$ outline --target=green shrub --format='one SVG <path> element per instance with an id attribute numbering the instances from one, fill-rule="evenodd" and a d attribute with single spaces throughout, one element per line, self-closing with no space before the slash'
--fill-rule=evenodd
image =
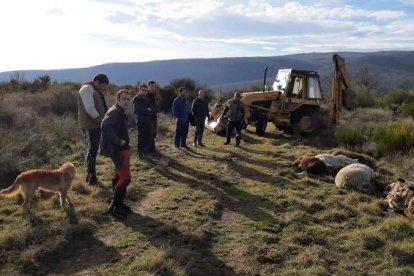
<path id="1" fill-rule="evenodd" d="M 403 115 L 405 116 L 409 116 L 414 117 L 414 103 L 412 102 L 408 103 L 406 103 L 401 106 L 401 110 Z"/>
<path id="2" fill-rule="evenodd" d="M 174 86 L 168 85 L 163 88 L 158 95 L 159 95 L 158 103 L 158 107 L 161 112 L 171 113 L 171 110 L 173 102 L 175 98 L 178 94 L 175 89 Z"/>
<path id="3" fill-rule="evenodd" d="M 372 92 L 371 92 L 367 89 L 364 87 L 360 87 L 360 88 L 356 90 L 356 94 L 354 102 L 354 106 L 357 107 L 361 107 L 365 108 L 368 107 L 374 107 L 377 103 L 375 99 L 375 97 Z"/>
<path id="4" fill-rule="evenodd" d="M 335 135 L 338 143 L 341 145 L 348 147 L 349 146 L 353 147 L 361 145 L 368 140 L 367 139 L 365 132 L 364 134 L 364 129 L 359 129 L 354 127 L 348 126 L 343 126 L 345 127 L 338 128 Z"/>
<path id="5" fill-rule="evenodd" d="M 385 106 L 390 106 L 391 104 L 395 104 L 399 106 L 400 106 L 405 103 L 414 103 L 414 94 L 405 91 L 397 90 L 396 91 L 392 91 L 385 95 L 383 99 L 383 102 Z"/>
<path id="6" fill-rule="evenodd" d="M 16 119 L 16 114 L 11 110 L 4 106 L 0 106 L 0 128 L 11 128 L 14 126 Z"/>
<path id="7" fill-rule="evenodd" d="M 375 128 L 373 134 L 373 139 L 376 144 L 377 149 L 379 153 L 384 154 L 389 154 L 399 152 L 409 152 L 413 148 L 414 144 L 414 123 L 408 119 L 403 121 L 394 122 L 390 123 L 378 124 Z"/>

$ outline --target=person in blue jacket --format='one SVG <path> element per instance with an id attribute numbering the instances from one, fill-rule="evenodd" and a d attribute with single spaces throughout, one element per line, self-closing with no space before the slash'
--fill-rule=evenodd
<path id="1" fill-rule="evenodd" d="M 187 105 L 186 99 L 187 91 L 185 87 L 180 87 L 178 90 L 179 95 L 175 98 L 173 103 L 172 110 L 173 115 L 176 117 L 176 130 L 174 140 L 174 144 L 176 148 L 182 147 L 187 148 L 186 140 L 187 138 L 189 126 L 189 109 Z"/>

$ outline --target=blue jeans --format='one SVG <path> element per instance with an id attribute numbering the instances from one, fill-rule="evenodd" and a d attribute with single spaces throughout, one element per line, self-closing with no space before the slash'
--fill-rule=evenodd
<path id="1" fill-rule="evenodd" d="M 176 125 L 176 130 L 174 140 L 174 144 L 176 147 L 180 147 L 186 146 L 186 141 L 188 133 L 189 126 L 189 122 L 187 121 L 185 121 L 177 120 Z"/>

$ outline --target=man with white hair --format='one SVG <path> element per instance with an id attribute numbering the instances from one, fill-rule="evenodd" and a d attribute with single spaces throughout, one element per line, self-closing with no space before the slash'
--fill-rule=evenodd
<path id="1" fill-rule="evenodd" d="M 191 109 L 193 116 L 195 120 L 195 128 L 196 126 L 195 132 L 193 146 L 199 146 L 204 147 L 206 146 L 202 142 L 203 135 L 206 118 L 209 118 L 209 114 L 208 103 L 205 93 L 206 94 L 205 90 L 199 90 L 198 95 L 198 96 L 192 103 L 192 109 Z"/>

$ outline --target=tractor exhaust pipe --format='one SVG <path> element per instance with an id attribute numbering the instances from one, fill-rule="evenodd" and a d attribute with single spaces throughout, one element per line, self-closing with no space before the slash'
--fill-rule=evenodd
<path id="1" fill-rule="evenodd" d="M 264 93 L 266 89 L 266 80 L 268 67 L 266 66 L 264 70 L 264 77 L 263 84 L 263 88 L 262 92 Z"/>

